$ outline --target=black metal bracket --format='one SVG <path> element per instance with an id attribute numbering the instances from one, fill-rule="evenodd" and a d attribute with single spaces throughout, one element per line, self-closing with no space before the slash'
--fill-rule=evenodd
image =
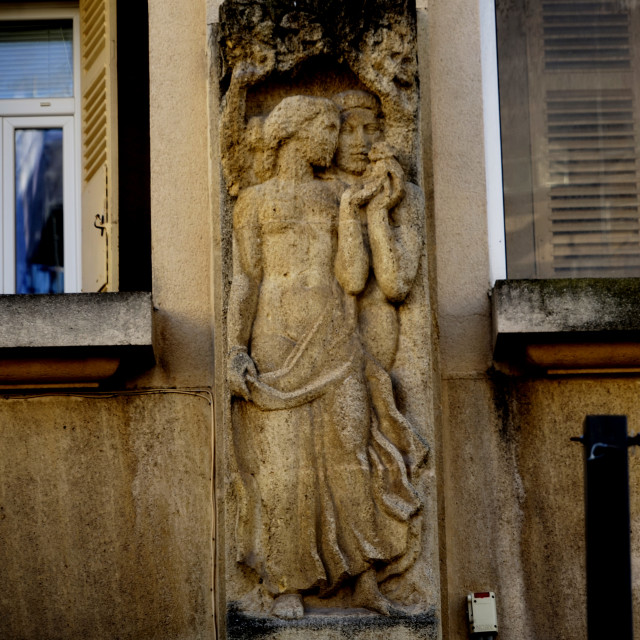
<path id="1" fill-rule="evenodd" d="M 584 425 L 584 435 L 570 439 L 584 445 L 585 514 L 588 640 L 633 640 L 632 612 L 629 489 L 628 464 L 628 447 L 640 445 L 640 434 L 627 436 L 627 417 L 618 415 L 587 416 Z"/>
<path id="2" fill-rule="evenodd" d="M 589 455 L 586 460 L 588 462 L 601 458 L 604 453 L 596 455 L 596 450 L 601 449 L 621 449 L 626 447 L 604 442 L 595 442 L 597 443 L 592 443 Z M 626 443 L 627 448 L 634 446 L 640 446 L 640 432 L 633 436 L 627 436 Z M 584 445 L 584 436 L 575 436 L 570 438 L 571 441 L 578 442 Z"/>

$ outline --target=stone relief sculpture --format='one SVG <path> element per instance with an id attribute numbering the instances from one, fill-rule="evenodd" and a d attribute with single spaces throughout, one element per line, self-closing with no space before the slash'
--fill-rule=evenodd
<path id="1" fill-rule="evenodd" d="M 380 109 L 377 99 L 369 93 L 351 90 L 335 95 L 332 99 L 341 109 L 341 126 L 334 167 L 324 175 L 328 178 L 334 178 L 345 217 L 362 221 L 364 242 L 367 246 L 370 265 L 366 286 L 358 294 L 360 332 L 367 350 L 387 371 L 391 369 L 396 353 L 398 330 L 395 304 L 401 303 L 408 294 L 416 275 L 424 240 L 424 199 L 421 191 L 416 185 L 405 182 L 403 170 L 394 156 L 394 149 L 383 141 L 383 127 L 380 121 Z"/>
<path id="2" fill-rule="evenodd" d="M 278 21 L 269 17 L 262 3 L 238 3 L 240 9 L 227 0 L 227 11 L 240 10 L 254 37 L 226 41 L 229 79 L 221 121 L 222 164 L 229 194 L 237 197 L 232 211 L 233 259 L 227 318 L 227 379 L 231 404 L 231 442 L 237 473 L 233 532 L 236 563 L 244 567 L 264 595 L 258 608 L 283 620 L 303 617 L 307 598 L 331 600 L 338 593 L 340 605 L 388 615 L 404 605 L 383 594 L 380 585 L 410 569 L 420 551 L 423 501 L 416 482 L 427 456 L 428 444 L 398 407 L 392 375 L 400 334 L 399 310 L 415 284 L 425 239 L 423 193 L 407 176 L 415 170 L 414 145 L 417 102 L 415 51 L 407 23 L 400 20 L 361 29 L 361 47 L 342 52 L 361 85 L 331 94 L 287 95 L 270 109 L 248 115 L 247 96 L 253 87 L 295 69 L 297 64 L 331 50 L 321 21 L 302 13 L 288 13 Z M 297 39 L 273 35 L 279 28 L 295 32 Z"/>

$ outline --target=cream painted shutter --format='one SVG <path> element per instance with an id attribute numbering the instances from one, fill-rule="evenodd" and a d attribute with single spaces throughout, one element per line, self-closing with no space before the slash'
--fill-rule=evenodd
<path id="1" fill-rule="evenodd" d="M 88 292 L 117 290 L 117 128 L 116 41 L 116 0 L 80 0 L 82 121 L 82 291 Z"/>
<path id="2" fill-rule="evenodd" d="M 532 174 L 534 194 L 534 231 L 537 277 L 612 277 L 640 275 L 640 216 L 638 199 L 640 168 L 638 117 L 639 66 L 636 40 L 640 37 L 637 11 L 628 11 L 623 1 L 542 0 L 534 4 L 528 42 L 531 119 Z"/>

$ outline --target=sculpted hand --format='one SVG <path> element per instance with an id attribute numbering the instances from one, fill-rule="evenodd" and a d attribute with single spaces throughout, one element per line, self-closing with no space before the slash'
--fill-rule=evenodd
<path id="1" fill-rule="evenodd" d="M 377 143 L 372 149 L 368 156 L 371 161 L 370 169 L 372 174 L 376 174 L 380 176 L 382 183 L 381 206 L 388 211 L 392 210 L 405 196 L 405 182 L 403 169 L 395 157 L 395 153 L 392 147 L 385 143 Z"/>
<path id="2" fill-rule="evenodd" d="M 405 188 L 403 179 L 401 173 L 400 175 L 392 169 L 388 169 L 380 197 L 381 201 L 381 206 L 389 212 L 390 211 L 395 208 L 404 197 L 405 193 Z"/>
<path id="3" fill-rule="evenodd" d="M 258 374 L 257 369 L 254 362 L 245 350 L 232 349 L 230 353 L 228 365 L 228 379 L 231 396 L 239 396 L 250 402 L 251 400 L 250 393 L 246 383 L 246 376 L 250 375 L 257 378 Z"/>
<path id="4" fill-rule="evenodd" d="M 358 207 L 363 206 L 369 202 L 383 187 L 382 181 L 376 178 L 371 180 L 365 180 L 365 182 L 358 187 L 351 187 L 344 193 L 343 198 L 352 206 Z"/>

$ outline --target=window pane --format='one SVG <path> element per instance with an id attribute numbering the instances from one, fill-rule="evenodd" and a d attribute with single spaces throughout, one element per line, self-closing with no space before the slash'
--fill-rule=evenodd
<path id="1" fill-rule="evenodd" d="M 61 128 L 45 129 L 16 129 L 15 134 L 16 203 L 16 293 L 64 293 L 63 246 L 63 141 Z"/>
<path id="2" fill-rule="evenodd" d="M 73 97 L 73 87 L 72 20 L 49 20 L 40 21 L 0 22 L 0 99 Z"/>
<path id="3" fill-rule="evenodd" d="M 640 121 L 639 85 L 640 5 L 636 0 L 532 0 L 526 3 L 496 0 L 505 212 L 508 278 L 614 277 L 640 276 Z"/>

